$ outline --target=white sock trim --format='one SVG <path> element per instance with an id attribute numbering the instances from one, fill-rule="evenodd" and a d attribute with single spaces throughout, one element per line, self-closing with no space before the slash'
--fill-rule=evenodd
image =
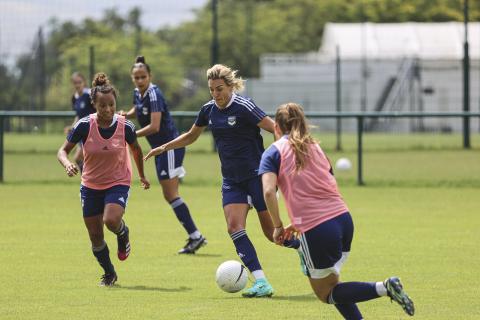
<path id="1" fill-rule="evenodd" d="M 196 240 L 194 239 L 199 239 L 201 237 L 201 233 L 197 230 L 192 233 L 190 234 L 189 235 L 190 238 Z"/>
<path id="2" fill-rule="evenodd" d="M 375 287 L 376 291 L 379 296 L 387 296 L 387 290 L 383 282 L 376 282 Z"/>
<path id="3" fill-rule="evenodd" d="M 259 269 L 261 270 L 258 270 L 251 272 L 253 276 L 255 279 L 256 280 L 262 279 L 266 279 L 265 275 L 263 271 L 263 270 Z"/>

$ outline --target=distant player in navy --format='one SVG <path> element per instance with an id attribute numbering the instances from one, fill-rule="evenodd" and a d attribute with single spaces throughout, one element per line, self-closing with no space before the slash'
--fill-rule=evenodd
<path id="1" fill-rule="evenodd" d="M 80 194 L 84 220 L 92 245 L 92 252 L 105 272 L 100 283 L 103 286 L 112 286 L 117 280 L 117 276 L 109 255 L 109 250 L 104 238 L 103 227 L 104 223 L 109 230 L 117 235 L 118 249 L 117 253 L 119 260 L 126 260 L 130 253 L 129 230 L 123 219 L 130 189 L 132 174 L 128 145 L 134 158 L 143 188 L 148 189 L 150 185 L 144 174 L 141 148 L 136 138 L 134 125 L 123 117 L 116 114 L 116 91 L 104 73 L 97 73 L 92 85 L 91 96 L 96 112 L 81 119 L 76 123 L 62 146 L 58 151 L 57 158 L 65 169 L 68 176 L 72 177 L 79 171 L 76 165 L 70 162 L 68 155 L 78 142 L 83 142 L 84 168 L 81 178 Z"/>
<path id="2" fill-rule="evenodd" d="M 205 104 L 201 109 L 195 123 L 188 132 L 183 134 L 174 140 L 150 151 L 144 159 L 160 154 L 176 148 L 182 147 L 194 143 L 207 126 L 211 129 L 220 159 L 223 179 L 222 190 L 222 199 L 224 212 L 229 234 L 236 248 L 237 253 L 254 277 L 256 283 L 241 294 L 246 297 L 261 297 L 273 295 L 273 289 L 267 280 L 261 266 L 254 247 L 247 235 L 245 230 L 247 214 L 251 204 L 255 207 L 265 236 L 272 242 L 274 228 L 263 198 L 261 180 L 257 173 L 261 157 L 264 150 L 260 128 L 272 133 L 274 132 L 274 123 L 251 99 L 235 94 L 243 89 L 243 80 L 236 77 L 236 72 L 225 66 L 216 64 L 207 71 L 207 77 L 210 93 L 213 99 Z M 298 238 L 284 243 L 287 247 L 300 248 Z"/>
<path id="3" fill-rule="evenodd" d="M 133 94 L 133 107 L 127 112 L 120 111 L 120 114 L 128 118 L 137 118 L 142 128 L 136 131 L 137 138 L 145 136 L 151 147 L 155 148 L 176 138 L 179 134 L 170 115 L 167 104 L 159 87 L 151 83 L 151 71 L 150 67 L 146 62 L 144 56 L 138 56 L 135 62 L 131 69 L 131 74 L 132 80 L 136 87 Z M 185 246 L 178 251 L 179 254 L 193 254 L 201 247 L 207 243 L 205 237 L 200 233 L 193 220 L 188 207 L 179 194 L 179 178 L 184 177 L 185 171 L 182 165 L 185 153 L 185 148 L 179 148 L 157 156 L 155 158 L 157 176 L 162 187 L 164 199 L 170 204 L 177 218 L 188 234 L 188 238 Z"/>
<path id="4" fill-rule="evenodd" d="M 86 85 L 86 78 L 79 72 L 74 72 L 71 77 L 71 82 L 73 86 L 75 91 L 71 98 L 72 108 L 76 113 L 76 115 L 72 124 L 72 125 L 65 127 L 65 134 L 69 133 L 74 125 L 80 119 L 85 117 L 90 114 L 95 113 L 95 110 L 91 102 L 90 95 L 90 89 Z M 79 143 L 76 150 L 74 154 L 74 160 L 78 166 L 81 171 L 83 167 L 83 160 L 82 145 L 83 144 Z"/>

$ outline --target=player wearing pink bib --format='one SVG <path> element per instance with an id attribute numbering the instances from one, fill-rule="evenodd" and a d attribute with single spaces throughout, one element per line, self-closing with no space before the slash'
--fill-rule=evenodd
<path id="1" fill-rule="evenodd" d="M 414 304 L 405 292 L 399 278 L 391 277 L 384 281 L 371 283 L 363 282 L 339 282 L 340 270 L 349 253 L 354 229 L 352 218 L 338 190 L 330 162 L 320 147 L 309 134 L 303 110 L 298 104 L 290 103 L 279 106 L 275 118 L 275 142 L 262 155 L 259 172 L 262 177 L 264 197 L 275 228 L 273 236 L 275 243 L 280 244 L 294 234 L 300 233 L 302 259 L 304 270 L 317 297 L 324 303 L 333 304 L 345 319 L 354 320 L 364 319 L 355 303 L 373 299 L 383 296 L 388 296 L 399 304 L 407 314 L 414 315 Z M 284 197 L 291 224 L 284 228 L 280 218 L 276 190 L 278 185 Z"/>
<path id="2" fill-rule="evenodd" d="M 104 239 L 103 227 L 104 223 L 110 231 L 114 232 L 117 236 L 118 249 L 117 253 L 119 260 L 125 260 L 130 254 L 129 230 L 122 218 L 124 214 L 128 198 L 132 174 L 129 153 L 127 144 L 131 149 L 138 171 L 143 189 L 149 189 L 149 183 L 144 174 L 141 148 L 137 142 L 134 125 L 123 117 L 115 114 L 116 104 L 116 90 L 109 82 L 106 74 L 100 73 L 95 76 L 90 96 L 96 112 L 81 119 L 75 124 L 57 155 L 58 159 L 65 169 L 68 176 L 72 177 L 78 173 L 78 167 L 68 159 L 68 155 L 78 142 L 83 142 L 83 156 L 84 160 L 80 192 L 84 221 L 87 228 L 92 245 L 92 252 L 105 272 L 100 284 L 104 286 L 111 286 L 117 281 L 117 275 L 110 259 L 108 247 Z"/>

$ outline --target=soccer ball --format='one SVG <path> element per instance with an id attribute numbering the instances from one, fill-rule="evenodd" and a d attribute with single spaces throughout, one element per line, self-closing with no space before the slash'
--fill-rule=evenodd
<path id="1" fill-rule="evenodd" d="M 242 264 L 237 261 L 233 260 L 228 260 L 230 261 L 223 262 L 218 268 L 216 272 L 216 282 L 220 289 L 226 292 L 233 293 L 237 292 L 245 288 L 247 281 L 248 277 L 246 268 Z"/>
<path id="2" fill-rule="evenodd" d="M 337 170 L 342 171 L 347 171 L 351 169 L 352 167 L 352 165 L 349 159 L 345 158 L 339 158 L 336 162 L 335 166 Z"/>

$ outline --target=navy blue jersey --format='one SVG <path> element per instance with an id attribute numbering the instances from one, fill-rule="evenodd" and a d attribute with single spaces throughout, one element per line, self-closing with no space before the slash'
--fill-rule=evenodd
<path id="1" fill-rule="evenodd" d="M 160 89 L 156 85 L 150 84 L 149 88 L 145 92 L 143 97 L 141 96 L 140 91 L 136 88 L 133 95 L 133 103 L 135 107 L 137 118 L 142 128 L 150 124 L 152 112 L 162 112 L 159 132 L 146 136 L 149 143 L 152 148 L 157 147 L 172 140 L 178 136 L 178 131 L 170 115 L 166 102 Z"/>
<path id="2" fill-rule="evenodd" d="M 203 127 L 208 125 L 212 132 L 219 155 L 221 163 L 223 177 L 234 182 L 240 182 L 251 178 L 257 175 L 261 156 L 264 150 L 263 141 L 258 124 L 266 115 L 251 99 L 234 94 L 226 108 L 222 109 L 218 108 L 213 99 L 203 106 L 198 115 L 195 124 L 196 126 Z"/>
<path id="3" fill-rule="evenodd" d="M 81 141 L 84 145 L 88 136 L 90 128 L 90 120 L 88 115 L 78 121 L 74 126 L 70 132 L 67 137 L 67 141 L 73 143 L 77 143 Z M 125 139 L 128 144 L 133 144 L 136 140 L 136 133 L 134 124 L 131 121 L 127 120 L 125 122 Z M 100 135 L 105 139 L 111 138 L 115 132 L 118 123 L 116 120 L 118 115 L 114 115 L 113 124 L 108 128 L 104 128 L 98 127 Z"/>
<path id="4" fill-rule="evenodd" d="M 80 95 L 76 92 L 72 97 L 72 108 L 76 113 L 77 117 L 80 119 L 85 117 L 91 114 L 96 112 L 91 102 L 90 95 L 90 89 L 88 88 L 84 88 L 82 94 Z"/>
<path id="5" fill-rule="evenodd" d="M 260 175 L 271 172 L 276 174 L 278 177 L 281 160 L 281 156 L 279 151 L 276 146 L 273 143 L 271 146 L 266 149 L 262 156 L 259 168 L 259 170 L 258 174 Z"/>

